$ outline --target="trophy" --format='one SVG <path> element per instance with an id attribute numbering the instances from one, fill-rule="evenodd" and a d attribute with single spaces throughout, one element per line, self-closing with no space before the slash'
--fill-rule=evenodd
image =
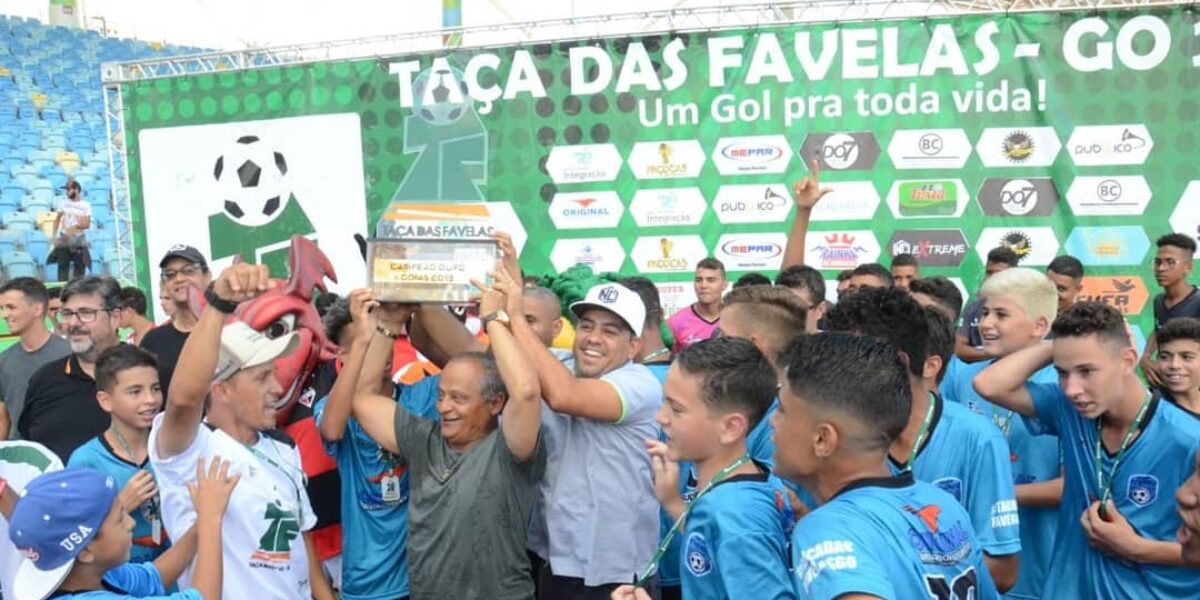
<path id="1" fill-rule="evenodd" d="M 438 206 L 431 219 L 430 206 L 409 203 L 390 207 L 376 227 L 376 237 L 367 242 L 368 280 L 377 299 L 384 302 L 456 304 L 466 303 L 478 298 L 480 291 L 471 283 L 473 279 L 489 285 L 499 257 L 498 244 L 488 236 L 494 228 L 485 205 L 479 215 L 469 206 L 458 205 L 452 214 L 444 214 L 444 205 Z"/>

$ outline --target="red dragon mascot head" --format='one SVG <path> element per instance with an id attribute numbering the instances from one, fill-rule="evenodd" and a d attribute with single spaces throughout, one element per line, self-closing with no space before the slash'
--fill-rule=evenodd
<path id="1" fill-rule="evenodd" d="M 288 261 L 289 279 L 257 297 L 240 305 L 232 318 L 242 321 L 272 339 L 296 331 L 300 341 L 297 351 L 276 360 L 276 377 L 284 392 L 277 405 L 277 422 L 281 426 L 288 422 L 290 415 L 318 364 L 336 357 L 337 348 L 327 337 L 319 315 L 313 303 L 314 288 L 326 294 L 325 278 L 337 283 L 336 274 L 328 258 L 311 240 L 296 234 L 292 238 Z"/>

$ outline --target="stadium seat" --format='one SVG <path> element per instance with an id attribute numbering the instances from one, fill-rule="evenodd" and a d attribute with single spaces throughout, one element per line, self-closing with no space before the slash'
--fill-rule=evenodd
<path id="1" fill-rule="evenodd" d="M 39 272 L 37 263 L 29 253 L 18 250 L 14 250 L 1 256 L 5 271 L 9 279 L 20 277 L 39 277 Z"/>
<path id="2" fill-rule="evenodd" d="M 5 227 L 12 231 L 30 231 L 35 229 L 35 218 L 33 214 L 20 211 L 10 211 L 4 215 L 3 219 Z"/>

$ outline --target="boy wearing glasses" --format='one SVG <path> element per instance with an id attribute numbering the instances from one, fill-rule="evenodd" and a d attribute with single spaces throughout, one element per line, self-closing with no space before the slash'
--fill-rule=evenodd
<path id="1" fill-rule="evenodd" d="M 147 332 L 140 342 L 140 347 L 154 354 L 158 361 L 159 379 L 164 397 L 168 396 L 170 383 L 183 346 L 196 323 L 196 318 L 189 306 L 189 289 L 193 285 L 202 290 L 211 282 L 212 278 L 205 258 L 197 248 L 184 245 L 172 246 L 160 262 L 160 288 L 172 306 L 171 320 Z"/>
<path id="2" fill-rule="evenodd" d="M 118 344 L 120 288 L 112 278 L 89 276 L 70 282 L 62 291 L 63 307 L 56 316 L 66 332 L 71 354 L 43 365 L 31 377 L 25 399 L 25 406 L 18 422 L 18 431 L 23 439 L 41 443 L 66 462 L 75 449 L 105 431 L 109 422 L 108 414 L 102 410 L 96 398 L 95 368 L 98 357 L 105 350 Z"/>
<path id="3" fill-rule="evenodd" d="M 1154 360 L 1158 346 L 1157 333 L 1170 320 L 1182 317 L 1200 318 L 1200 291 L 1188 281 L 1197 247 L 1196 241 L 1185 234 L 1171 233 L 1161 237 L 1156 241 L 1157 251 L 1153 264 L 1156 281 L 1164 290 L 1153 299 L 1155 331 L 1148 339 L 1140 364 L 1148 382 L 1159 389 L 1165 387 L 1162 375 Z"/>

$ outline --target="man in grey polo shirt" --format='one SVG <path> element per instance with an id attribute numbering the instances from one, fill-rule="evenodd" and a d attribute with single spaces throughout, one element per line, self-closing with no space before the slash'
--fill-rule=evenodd
<path id="1" fill-rule="evenodd" d="M 650 460 L 643 441 L 657 437 L 656 413 L 662 402 L 662 386 L 646 367 L 632 361 L 639 349 L 646 310 L 638 294 L 619 284 L 606 282 L 590 289 L 583 300 L 569 307 L 578 320 L 572 359 L 562 364 L 523 320 L 513 319 L 513 333 L 535 365 L 545 403 L 558 415 L 555 419 L 543 419 L 544 436 L 561 440 L 557 458 L 550 460 L 539 491 L 545 522 L 534 524 L 532 530 L 544 525 L 547 539 L 532 548 L 547 563 L 538 575 L 540 597 L 560 600 L 607 599 L 618 584 L 627 583 L 650 559 L 659 539 L 658 506 L 654 498 Z"/>

